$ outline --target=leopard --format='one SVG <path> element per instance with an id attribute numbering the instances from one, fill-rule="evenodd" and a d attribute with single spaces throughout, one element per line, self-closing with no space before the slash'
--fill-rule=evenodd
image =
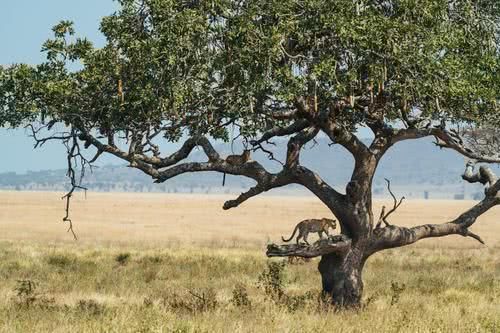
<path id="1" fill-rule="evenodd" d="M 227 163 L 233 166 L 237 166 L 242 165 L 250 161 L 251 159 L 251 151 L 247 149 L 245 149 L 241 155 L 230 155 L 225 159 L 226 163 Z M 226 174 L 224 171 L 223 177 L 222 186 L 225 186 L 226 180 Z"/>
<path id="2" fill-rule="evenodd" d="M 290 242 L 298 231 L 298 235 L 296 239 L 297 245 L 302 238 L 307 245 L 311 245 L 307 242 L 308 234 L 315 231 L 322 240 L 324 232 L 329 237 L 329 228 L 336 229 L 336 220 L 325 218 L 320 219 L 307 219 L 302 221 L 297 224 L 292 234 L 289 239 L 282 238 L 283 242 Z"/>

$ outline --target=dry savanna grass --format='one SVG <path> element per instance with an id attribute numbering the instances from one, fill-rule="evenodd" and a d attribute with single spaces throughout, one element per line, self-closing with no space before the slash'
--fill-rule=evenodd
<path id="1" fill-rule="evenodd" d="M 72 214 L 80 240 L 74 243 L 60 221 L 63 213 L 63 204 L 58 193 L 0 192 L 0 331 L 13 332 L 318 332 L 326 331 L 353 332 L 500 332 L 500 210 L 496 209 L 483 216 L 473 229 L 486 240 L 488 247 L 459 236 L 424 241 L 407 248 L 390 250 L 376 255 L 368 261 L 364 274 L 365 290 L 364 308 L 360 311 L 334 312 L 322 303 L 319 296 L 320 278 L 317 272 L 317 260 L 297 265 L 281 265 L 281 260 L 267 260 L 264 254 L 266 241 L 277 241 L 283 234 L 288 236 L 299 219 L 328 216 L 328 211 L 314 198 L 276 197 L 256 198 L 236 210 L 225 212 L 220 208 L 226 197 L 216 196 L 146 194 L 107 194 L 89 193 L 86 200 L 80 193 L 73 204 Z M 465 201 L 408 201 L 392 217 L 392 223 L 403 225 L 446 222 L 474 203 Z M 374 214 L 378 215 L 380 205 L 390 202 L 377 202 Z"/>

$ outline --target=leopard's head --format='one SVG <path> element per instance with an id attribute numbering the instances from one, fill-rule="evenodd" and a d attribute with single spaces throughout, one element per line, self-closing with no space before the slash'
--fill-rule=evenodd
<path id="1" fill-rule="evenodd" d="M 332 229 L 336 229 L 337 225 L 336 220 L 329 219 L 327 218 L 323 218 L 323 221 L 327 223 Z"/>

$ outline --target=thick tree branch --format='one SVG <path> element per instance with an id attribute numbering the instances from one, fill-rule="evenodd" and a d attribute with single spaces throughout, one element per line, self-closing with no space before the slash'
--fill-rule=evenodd
<path id="1" fill-rule="evenodd" d="M 269 175 L 268 177 L 264 177 L 260 179 L 257 185 L 253 187 L 248 191 L 241 194 L 234 200 L 229 200 L 224 204 L 223 209 L 226 210 L 237 207 L 244 202 L 249 199 L 272 189 L 288 185 L 288 184 L 293 183 L 293 177 L 290 173 L 286 171 L 282 171 L 281 173 L 274 175 Z"/>
<path id="2" fill-rule="evenodd" d="M 278 174 L 269 173 L 260 163 L 251 160 L 241 165 L 234 165 L 222 160 L 211 144 L 206 138 L 198 137 L 187 140 L 179 150 L 166 158 L 151 157 L 144 154 L 130 153 L 121 150 L 115 146 L 102 143 L 94 137 L 85 132 L 80 135 L 80 139 L 87 141 L 101 152 L 106 152 L 129 162 L 131 167 L 137 168 L 154 178 L 156 183 L 161 183 L 179 175 L 187 173 L 212 171 L 248 177 L 256 181 L 257 185 L 234 200 L 228 201 L 223 208 L 227 209 L 234 208 L 250 198 L 271 189 L 294 183 L 303 185 L 315 194 L 319 196 L 321 200 L 334 210 L 334 214 L 343 212 L 344 196 L 336 191 L 322 180 L 317 174 L 299 165 L 299 157 L 301 148 L 318 134 L 318 129 L 308 128 L 303 130 L 290 140 L 288 154 L 290 163 Z M 208 157 L 208 162 L 193 162 L 179 163 L 197 146 L 201 146 Z"/>
<path id="3" fill-rule="evenodd" d="M 271 113 L 271 117 L 277 120 L 289 120 L 294 119 L 298 117 L 298 111 L 296 110 L 285 110 L 281 111 L 275 111 Z"/>
<path id="4" fill-rule="evenodd" d="M 496 180 L 486 191 L 486 197 L 472 208 L 462 214 L 454 220 L 450 222 L 442 224 L 429 224 L 408 228 L 393 226 L 388 226 L 384 228 L 374 230 L 374 236 L 371 248 L 371 253 L 385 249 L 404 246 L 412 244 L 422 239 L 434 237 L 441 237 L 449 235 L 461 235 L 465 237 L 471 237 L 484 244 L 482 239 L 477 235 L 471 232 L 469 228 L 476 222 L 479 217 L 490 209 L 500 204 L 500 181 Z M 478 182 L 482 183 L 486 180 L 480 174 L 493 174 L 491 170 L 486 173 L 484 169 L 480 171 L 476 175 L 472 174 L 471 166 L 468 164 L 463 178 L 471 182 Z M 490 180 L 497 179 L 496 178 L 487 178 Z"/>
<path id="5" fill-rule="evenodd" d="M 330 208 L 336 217 L 337 217 L 342 228 L 344 230 L 345 226 L 342 221 L 346 221 L 344 214 L 346 210 L 345 207 L 346 203 L 345 199 L 345 195 L 341 194 L 328 184 L 316 173 L 303 166 L 299 166 L 293 170 L 293 172 L 297 183 L 302 185 L 305 187 L 318 197 L 326 206 Z"/>
<path id="6" fill-rule="evenodd" d="M 258 182 L 268 181 L 268 178 L 273 176 L 271 173 L 267 172 L 261 164 L 255 161 L 250 161 L 241 165 L 232 165 L 223 160 L 212 162 L 188 162 L 176 165 L 158 172 L 155 183 L 161 183 L 177 176 L 186 173 L 199 172 L 214 171 L 228 174 L 244 176 L 253 179 Z"/>
<path id="7" fill-rule="evenodd" d="M 498 178 L 491 169 L 490 167 L 480 166 L 479 171 L 480 172 L 474 173 L 474 169 L 475 163 L 471 161 L 469 161 L 466 166 L 466 170 L 462 177 L 466 181 L 470 183 L 480 183 L 484 185 L 487 185 L 486 190 L 486 194 L 490 187 L 497 183 Z"/>
<path id="8" fill-rule="evenodd" d="M 213 171 L 228 174 L 244 176 L 253 179 L 257 182 L 257 186 L 242 194 L 235 200 L 228 201 L 223 207 L 226 209 L 234 208 L 250 198 L 273 188 L 284 186 L 294 182 L 291 173 L 287 172 L 282 172 L 278 174 L 271 174 L 258 162 L 251 160 L 241 164 L 232 164 L 221 159 L 219 154 L 215 150 L 209 140 L 203 137 L 196 137 L 188 139 L 180 149 L 166 158 L 151 157 L 144 154 L 139 154 L 131 152 L 127 153 L 114 146 L 104 144 L 92 136 L 87 133 L 83 133 L 79 138 L 88 141 L 100 151 L 110 153 L 120 158 L 129 162 L 130 166 L 141 170 L 152 177 L 156 183 L 161 183 L 182 174 L 188 173 Z M 178 163 L 186 158 L 196 146 L 201 146 L 209 160 L 206 162 L 194 162 Z"/>
<path id="9" fill-rule="evenodd" d="M 500 157 L 496 156 L 483 156 L 480 152 L 474 151 L 471 147 L 467 147 L 460 135 L 460 134 L 454 131 L 450 131 L 445 129 L 441 126 L 437 127 L 427 128 L 412 128 L 396 130 L 388 138 L 387 144 L 381 152 L 380 157 L 389 147 L 398 142 L 406 140 L 423 138 L 425 137 L 434 136 L 437 140 L 436 145 L 442 148 L 452 149 L 464 156 L 477 161 L 477 162 L 490 163 L 500 163 Z"/>
<path id="10" fill-rule="evenodd" d="M 187 158 L 194 148 L 198 146 L 201 146 L 210 161 L 220 160 L 220 157 L 206 137 L 197 137 L 189 138 L 178 151 L 165 158 L 160 158 L 155 156 L 151 157 L 141 153 L 135 153 L 135 150 L 130 148 L 128 153 L 120 149 L 113 145 L 103 143 L 87 132 L 82 132 L 80 139 L 88 142 L 97 148 L 98 151 L 106 152 L 134 164 L 133 167 L 139 166 L 144 171 L 153 176 L 154 171 L 143 164 L 148 164 L 152 167 L 158 169 L 174 165 L 186 158 Z"/>
<path id="11" fill-rule="evenodd" d="M 365 155 L 369 153 L 368 147 L 354 134 L 350 131 L 342 128 L 331 121 L 328 121 L 321 124 L 321 129 L 330 139 L 334 143 L 339 144 L 349 151 L 353 155 L 355 159 Z"/>
<path id="12" fill-rule="evenodd" d="M 311 127 L 303 130 L 295 136 L 290 139 L 287 145 L 287 156 L 286 161 L 285 168 L 290 169 L 297 167 L 300 163 L 300 154 L 302 149 L 305 144 L 314 139 L 320 131 L 316 128 Z"/>
<path id="13" fill-rule="evenodd" d="M 326 239 L 321 239 L 310 245 L 302 244 L 284 244 L 286 245 L 269 244 L 266 253 L 268 257 L 298 257 L 311 258 L 325 255 L 335 253 L 342 255 L 348 252 L 351 247 L 351 239 L 344 235 L 338 235 L 332 236 Z"/>
<path id="14" fill-rule="evenodd" d="M 291 135 L 299 132 L 310 126 L 309 121 L 301 119 L 285 127 L 275 127 L 266 132 L 262 135 L 260 139 L 250 141 L 251 145 L 256 146 L 273 138 L 279 136 L 279 137 Z"/>
<path id="15" fill-rule="evenodd" d="M 317 175 L 306 168 L 300 166 L 300 153 L 303 146 L 314 138 L 318 134 L 319 130 L 311 127 L 303 130 L 289 140 L 287 154 L 287 161 L 282 172 L 278 174 L 265 177 L 253 178 L 259 183 L 247 192 L 243 193 L 235 200 L 228 201 L 224 206 L 225 209 L 234 208 L 251 197 L 255 196 L 271 189 L 287 185 L 293 183 L 299 183 L 309 188 L 314 193 L 321 193 L 324 200 L 330 203 L 335 202 L 338 211 L 340 206 L 338 202 L 342 199 L 342 196 L 329 186 Z"/>
<path id="16" fill-rule="evenodd" d="M 157 164 L 154 165 L 159 168 L 167 167 L 175 164 L 188 157 L 188 156 L 195 147 L 201 146 L 206 154 L 210 161 L 217 161 L 221 158 L 207 138 L 203 137 L 195 137 L 187 140 L 179 151 L 178 151 L 166 158 L 161 159 L 161 161 Z"/>

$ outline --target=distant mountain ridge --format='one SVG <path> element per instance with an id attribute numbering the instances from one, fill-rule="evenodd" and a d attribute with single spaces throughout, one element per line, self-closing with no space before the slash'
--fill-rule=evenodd
<path id="1" fill-rule="evenodd" d="M 467 184 L 460 177 L 464 168 L 464 158 L 451 150 L 439 150 L 429 139 L 420 139 L 401 143 L 392 147 L 381 162 L 375 177 L 373 189 L 375 196 L 388 196 L 384 178 L 390 179 L 395 193 L 411 198 L 479 198 L 482 192 L 481 187 Z M 222 175 L 214 172 L 181 175 L 162 184 L 154 184 L 150 178 L 139 171 L 125 166 L 105 166 L 96 169 L 85 177 L 84 184 L 89 190 L 96 191 L 164 192 L 201 193 L 231 193 L 243 191 L 254 184 L 252 180 L 228 175 L 226 187 L 222 187 Z M 350 177 L 354 163 L 352 157 L 339 145 L 329 146 L 327 138 L 320 138 L 315 145 L 311 144 L 304 149 L 301 158 L 301 163 L 315 171 L 327 182 L 342 192 Z M 64 191 L 69 186 L 64 170 L 49 170 L 20 174 L 12 173 L 0 173 L 0 189 L 15 190 L 47 190 Z M 261 162 L 265 167 L 274 172 L 278 171 L 281 167 L 277 162 L 271 161 L 261 152 L 257 152 L 252 157 Z M 280 194 L 306 194 L 306 190 L 296 185 L 273 191 Z M 277 158 L 284 159 L 286 142 L 278 142 L 275 148 Z M 201 151 L 195 151 L 189 159 L 193 161 L 207 160 Z M 229 145 L 221 145 L 217 147 L 223 156 L 231 153 L 227 150 Z"/>

